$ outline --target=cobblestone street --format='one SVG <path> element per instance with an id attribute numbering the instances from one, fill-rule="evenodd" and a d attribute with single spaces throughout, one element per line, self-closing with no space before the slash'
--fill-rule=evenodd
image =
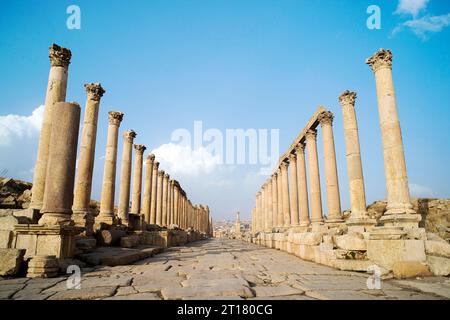
<path id="1" fill-rule="evenodd" d="M 437 277 L 410 280 L 382 280 L 381 290 L 369 290 L 366 285 L 368 274 L 342 271 L 302 260 L 286 253 L 235 240 L 221 239 L 213 239 L 194 243 L 184 247 L 171 248 L 160 254 L 128 266 L 86 268 L 82 270 L 81 289 L 67 289 L 67 277 L 47 279 L 35 279 L 21 278 L 0 280 L 0 299 L 47 299 L 51 300 L 84 299 L 141 299 L 145 300 L 174 299 L 294 299 L 302 300 L 317 299 L 450 299 L 450 279 Z"/>

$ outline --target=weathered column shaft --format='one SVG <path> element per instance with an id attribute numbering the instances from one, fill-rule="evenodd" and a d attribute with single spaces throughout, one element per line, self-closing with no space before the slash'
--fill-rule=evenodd
<path id="1" fill-rule="evenodd" d="M 109 224 L 112 224 L 114 219 L 114 204 L 115 186 L 116 170 L 117 154 L 118 132 L 120 124 L 123 118 L 123 113 L 111 111 L 108 115 L 108 128 L 106 150 L 105 154 L 104 169 L 100 212 L 95 221 L 102 222 Z"/>
<path id="2" fill-rule="evenodd" d="M 159 162 L 154 162 L 153 166 L 152 181 L 151 199 L 150 206 L 150 219 L 149 223 L 152 224 L 157 224 L 156 220 L 157 214 L 157 203 L 159 200 L 159 196 L 158 192 L 159 188 L 159 181 L 158 176 Z"/>
<path id="3" fill-rule="evenodd" d="M 267 182 L 267 203 L 268 211 L 267 211 L 268 227 L 270 232 L 273 226 L 273 219 L 272 221 L 273 216 L 273 212 L 272 207 L 273 207 L 272 194 L 272 182 L 270 178 Z"/>
<path id="4" fill-rule="evenodd" d="M 132 200 L 131 213 L 140 214 L 141 210 L 141 198 L 142 184 L 143 158 L 143 154 L 146 149 L 145 145 L 134 145 L 135 151 L 135 160 L 133 182 L 133 189 Z M 143 206 L 146 206 L 147 214 L 144 216 L 147 223 L 149 217 L 148 210 L 148 206 L 149 198 L 145 199 L 145 196 L 144 201 L 148 203 Z M 150 169 L 150 175 L 152 172 Z M 150 177 L 150 183 L 151 181 L 151 175 Z M 151 193 L 147 193 L 147 196 Z"/>
<path id="5" fill-rule="evenodd" d="M 297 162 L 295 154 L 290 154 L 289 157 L 290 189 L 290 216 L 291 220 L 290 222 L 290 226 L 297 226 L 299 223 L 298 199 L 298 195 L 297 174 Z"/>
<path id="6" fill-rule="evenodd" d="M 93 231 L 93 218 L 90 209 L 91 194 L 96 142 L 97 128 L 99 107 L 101 98 L 105 92 L 99 83 L 90 83 L 84 85 L 87 93 L 87 98 L 84 119 L 77 171 L 77 176 L 74 194 L 73 209 L 73 219 L 77 226 L 86 227 L 86 235 L 92 235 Z"/>
<path id="7" fill-rule="evenodd" d="M 46 180 L 42 211 L 43 215 L 39 221 L 39 225 L 68 225 L 71 221 L 76 159 L 80 117 L 80 106 L 76 103 L 59 102 L 54 104 L 55 108 L 52 113 L 52 127 Z"/>
<path id="8" fill-rule="evenodd" d="M 39 210 L 42 208 L 45 188 L 45 180 L 47 173 L 48 160 L 52 127 L 52 112 L 54 103 L 65 101 L 68 75 L 68 67 L 70 63 L 71 55 L 71 50 L 53 44 L 49 49 L 49 56 L 51 65 L 45 101 L 44 115 L 40 134 L 37 157 L 35 165 L 32 190 L 32 195 L 30 207 Z"/>
<path id="9" fill-rule="evenodd" d="M 296 149 L 297 161 L 297 175 L 299 194 L 299 217 L 300 223 L 299 221 L 300 226 L 308 226 L 310 223 L 309 213 L 308 196 L 307 179 L 306 172 L 305 149 L 305 144 L 301 143 Z"/>
<path id="10" fill-rule="evenodd" d="M 159 171 L 158 172 L 157 193 L 157 197 L 156 218 L 156 224 L 160 226 L 163 226 L 163 200 L 164 180 L 165 172 L 161 170 Z"/>
<path id="11" fill-rule="evenodd" d="M 156 177 L 152 176 L 155 174 L 156 175 L 154 168 L 155 162 L 154 164 L 155 157 L 152 153 L 146 157 L 146 164 L 144 182 L 144 193 L 141 214 L 144 214 L 144 219 L 147 224 L 151 224 L 151 206 L 154 200 L 153 197 L 152 190 L 157 187 L 152 184 L 156 181 Z"/>
<path id="12" fill-rule="evenodd" d="M 179 197 L 179 189 L 177 185 L 175 185 L 174 188 L 174 224 L 177 224 L 175 225 L 180 226 L 179 215 L 180 215 L 179 210 L 179 206 L 180 202 Z"/>
<path id="13" fill-rule="evenodd" d="M 283 190 L 282 192 L 283 186 L 283 181 L 282 177 L 281 170 L 279 167 L 276 172 L 277 174 L 277 203 L 278 207 L 277 210 L 277 226 L 280 228 L 284 226 L 284 218 L 283 199 Z"/>
<path id="14" fill-rule="evenodd" d="M 338 180 L 337 167 L 336 160 L 334 139 L 332 126 L 333 116 L 331 112 L 327 111 L 320 114 L 319 117 L 320 124 L 322 128 L 322 133 L 324 153 L 324 160 L 327 200 L 328 214 L 327 221 L 332 222 L 342 221 L 341 215 L 340 196 Z"/>
<path id="15" fill-rule="evenodd" d="M 278 224 L 278 190 L 277 179 L 277 175 L 278 174 L 274 173 L 271 178 L 272 190 L 272 226 L 275 227 L 279 227 Z"/>
<path id="16" fill-rule="evenodd" d="M 162 206 L 162 225 L 164 226 L 168 226 L 168 204 L 169 196 L 168 198 L 169 188 L 169 177 L 170 177 L 167 173 L 164 175 L 162 193 L 163 191 Z"/>
<path id="17" fill-rule="evenodd" d="M 314 223 L 319 223 L 323 222 L 321 192 L 320 183 L 319 168 L 317 150 L 316 137 L 317 135 L 316 130 L 309 130 L 306 134 L 307 157 L 308 161 L 308 172 L 310 191 L 310 196 L 311 222 Z"/>
<path id="18" fill-rule="evenodd" d="M 288 163 L 284 160 L 281 165 L 282 187 L 282 195 L 283 207 L 284 227 L 289 227 L 291 222 L 290 211 L 290 201 L 289 190 L 288 169 Z"/>
<path id="19" fill-rule="evenodd" d="M 389 217 L 382 217 L 382 220 L 386 218 L 392 220 L 390 224 L 397 225 L 403 225 L 404 222 L 413 227 L 417 226 L 420 219 L 420 215 L 416 215 L 411 203 L 408 182 L 401 130 L 398 116 L 395 93 L 392 76 L 392 53 L 388 50 L 381 49 L 365 62 L 372 68 L 375 76 L 378 101 L 378 107 L 383 147 L 385 175 L 386 179 L 387 199 L 387 210 L 384 215 L 412 214 L 415 216 L 407 217 L 401 217 L 402 220 L 408 219 L 410 221 L 405 221 L 399 222 L 397 218 L 393 220 Z"/>
<path id="20" fill-rule="evenodd" d="M 124 140 L 123 143 L 122 158 L 121 167 L 120 188 L 118 210 L 118 215 L 121 220 L 122 224 L 128 224 L 128 218 L 130 198 L 131 173 L 132 167 L 132 157 L 133 141 L 137 134 L 132 130 L 130 130 L 125 132 L 123 136 Z"/>

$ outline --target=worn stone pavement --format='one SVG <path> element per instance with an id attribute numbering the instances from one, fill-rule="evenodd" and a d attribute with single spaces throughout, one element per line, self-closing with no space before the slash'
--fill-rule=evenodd
<path id="1" fill-rule="evenodd" d="M 223 239 L 212 239 L 194 243 L 184 247 L 171 248 L 160 254 L 128 266 L 86 268 L 82 270 L 81 289 L 67 289 L 67 277 L 48 279 L 33 279 L 21 278 L 0 280 L 0 299 L 46 299 L 50 300 L 83 299 L 132 299 L 149 300 L 172 299 L 288 299 L 302 300 L 321 299 L 450 299 L 450 278 L 438 277 L 408 280 L 382 280 L 381 290 L 368 290 L 366 283 L 368 275 L 363 273 L 341 271 L 303 260 L 287 253 L 235 240 Z"/>

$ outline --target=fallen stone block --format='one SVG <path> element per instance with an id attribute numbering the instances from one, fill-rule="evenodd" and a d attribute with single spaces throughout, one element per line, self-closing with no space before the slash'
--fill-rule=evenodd
<path id="1" fill-rule="evenodd" d="M 450 259 L 443 257 L 431 256 L 427 256 L 427 263 L 431 272 L 435 275 L 438 276 L 446 276 L 450 275 Z"/>
<path id="2" fill-rule="evenodd" d="M 14 275 L 18 273 L 23 262 L 23 258 L 26 250 L 20 249 L 0 249 L 0 276 L 9 276 Z"/>
<path id="3" fill-rule="evenodd" d="M 354 234 L 349 234 L 337 236 L 334 236 L 334 242 L 339 249 L 350 250 L 364 251 L 367 250 L 366 242 L 361 234 L 353 233 Z"/>
<path id="4" fill-rule="evenodd" d="M 426 240 L 425 243 L 425 250 L 428 256 L 429 255 L 450 258 L 450 244 L 444 241 Z"/>
<path id="5" fill-rule="evenodd" d="M 420 277 L 431 276 L 432 274 L 425 263 L 421 262 L 411 261 L 398 261 L 393 264 L 393 274 L 396 279 L 403 279 L 407 278 Z"/>

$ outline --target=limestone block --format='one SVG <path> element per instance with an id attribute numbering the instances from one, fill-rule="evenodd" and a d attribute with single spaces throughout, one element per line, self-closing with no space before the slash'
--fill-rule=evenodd
<path id="1" fill-rule="evenodd" d="M 13 232 L 8 230 L 0 230 L 0 248 L 4 249 L 9 248 L 11 247 L 11 243 L 13 236 Z"/>
<path id="2" fill-rule="evenodd" d="M 303 233 L 297 234 L 297 240 L 299 244 L 308 245 L 312 246 L 319 245 L 322 241 L 323 233 L 319 232 L 306 232 L 308 233 Z"/>
<path id="3" fill-rule="evenodd" d="M 351 233 L 353 234 L 349 234 L 338 236 L 334 236 L 334 242 L 338 248 L 346 250 L 356 250 L 363 251 L 367 250 L 367 246 L 363 236 L 361 235 L 363 234 L 355 233 Z"/>
<path id="4" fill-rule="evenodd" d="M 413 261 L 398 261 L 393 264 L 393 273 L 395 278 L 398 279 L 417 277 L 431 276 L 432 275 L 426 264 L 421 262 Z"/>
<path id="5" fill-rule="evenodd" d="M 424 241 L 420 240 L 367 240 L 367 253 L 368 259 L 372 261 L 376 264 L 389 270 L 392 270 L 393 264 L 399 261 L 408 261 L 425 262 L 426 260 Z"/>
<path id="6" fill-rule="evenodd" d="M 425 241 L 425 246 L 426 254 L 429 255 L 450 258 L 450 244 L 444 241 L 428 240 Z"/>
<path id="7" fill-rule="evenodd" d="M 352 260 L 334 259 L 336 260 L 331 260 L 331 266 L 338 269 L 348 271 L 352 271 L 367 272 L 368 268 L 374 264 L 371 261 L 367 260 Z"/>
<path id="8" fill-rule="evenodd" d="M 132 248 L 138 246 L 140 241 L 140 237 L 137 235 L 129 235 L 131 236 L 126 236 L 121 238 L 120 241 L 120 246 L 124 248 Z"/>
<path id="9" fill-rule="evenodd" d="M 10 249 L 0 249 L 0 276 L 8 276 L 17 274 L 19 272 L 21 265 L 23 261 L 23 257 L 25 253 L 25 250 L 19 249 L 14 249 L 8 248 Z"/>
<path id="10" fill-rule="evenodd" d="M 443 257 L 431 256 L 427 256 L 427 263 L 431 272 L 436 276 L 446 276 L 450 275 L 450 259 Z"/>
<path id="11" fill-rule="evenodd" d="M 315 255 L 314 246 L 312 246 L 300 244 L 299 247 L 299 255 L 302 259 L 310 261 L 314 261 Z"/>

